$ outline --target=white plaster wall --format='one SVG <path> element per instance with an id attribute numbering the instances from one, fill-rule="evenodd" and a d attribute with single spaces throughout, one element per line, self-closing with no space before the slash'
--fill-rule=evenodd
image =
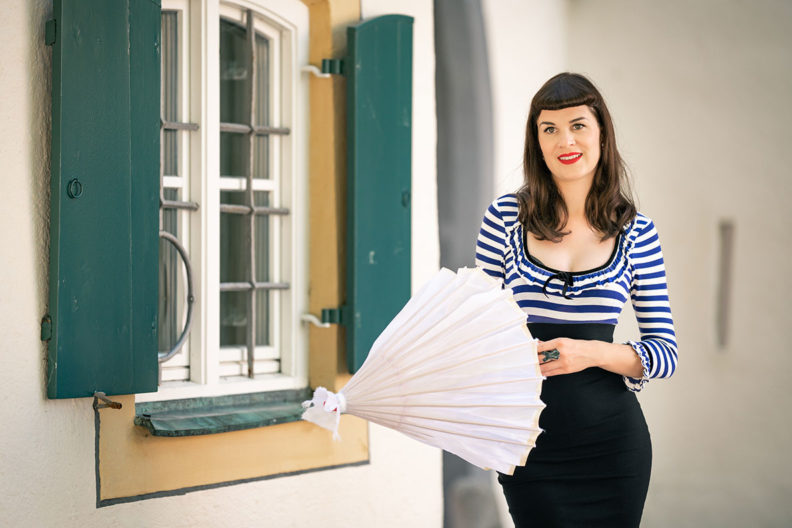
<path id="1" fill-rule="evenodd" d="M 440 452 L 381 427 L 370 426 L 370 465 L 319 472 L 95 509 L 94 419 L 89 399 L 52 401 L 45 398 L 44 363 L 45 349 L 39 340 L 39 320 L 46 310 L 47 268 L 50 53 L 43 43 L 44 24 L 52 9 L 50 0 L 30 0 L 26 2 L 4 2 L 0 24 L 4 44 L 0 57 L 0 155 L 3 165 L 0 201 L 0 267 L 6 278 L 0 282 L 0 384 L 4 392 L 0 404 L 0 526 L 62 527 L 254 527 L 356 526 L 363 527 L 440 526 L 442 522 Z M 401 2 L 399 9 L 416 17 L 413 211 L 415 228 L 413 256 L 414 282 L 422 281 L 438 268 L 438 249 L 436 237 L 434 83 L 431 1 Z M 364 16 L 391 10 L 385 1 L 364 2 Z"/>
<path id="2" fill-rule="evenodd" d="M 564 71 L 566 63 L 566 3 L 556 0 L 482 0 L 484 14 L 493 102 L 494 158 L 494 198 L 517 189 L 522 183 L 522 161 L 526 121 L 532 97 L 545 81 L 555 74 Z"/>
<path id="3" fill-rule="evenodd" d="M 570 68 L 590 75 L 603 91 L 613 114 L 622 152 L 633 172 L 642 210 L 656 221 L 663 245 L 680 351 L 679 370 L 671 380 L 649 382 L 640 398 L 653 436 L 654 466 L 643 525 L 647 527 L 722 526 L 792 526 L 792 459 L 786 446 L 792 432 L 788 413 L 792 400 L 787 379 L 792 363 L 786 332 L 792 325 L 790 258 L 792 254 L 792 180 L 787 159 L 792 87 L 792 3 L 780 0 L 699 0 L 695 2 L 680 0 L 571 0 L 567 2 L 569 29 L 567 41 Z M 717 222 L 726 217 L 737 223 L 729 347 L 717 349 L 714 326 L 718 253 Z M 621 336 L 637 335 L 631 313 L 624 313 Z"/>

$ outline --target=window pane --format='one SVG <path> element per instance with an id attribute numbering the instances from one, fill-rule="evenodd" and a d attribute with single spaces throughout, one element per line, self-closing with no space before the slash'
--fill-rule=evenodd
<path id="1" fill-rule="evenodd" d="M 256 346 L 270 345 L 270 324 L 269 313 L 270 315 L 269 303 L 270 295 L 277 294 L 266 290 L 260 290 L 256 292 Z"/>
<path id="2" fill-rule="evenodd" d="M 178 121 L 178 90 L 179 86 L 178 71 L 179 62 L 178 57 L 178 14 L 173 11 L 162 11 L 161 44 L 161 115 L 164 120 L 171 121 Z M 174 130 L 164 130 L 162 140 L 163 158 L 163 174 L 167 176 L 178 176 L 178 132 Z"/>
<path id="3" fill-rule="evenodd" d="M 269 54 L 269 47 L 267 39 L 263 36 L 257 33 L 256 38 L 256 58 L 257 68 L 256 73 L 257 77 L 256 114 L 256 125 L 270 125 L 269 112 L 269 102 L 270 94 L 269 85 L 270 81 Z"/>
<path id="4" fill-rule="evenodd" d="M 178 120 L 178 38 L 178 14 L 174 11 L 162 11 L 161 40 L 161 94 L 162 116 L 165 120 L 174 121 Z"/>
<path id="5" fill-rule="evenodd" d="M 256 103 L 256 124 L 263 126 L 271 124 L 269 115 L 270 99 L 270 72 L 269 47 L 268 40 L 263 36 L 257 33 L 256 38 L 257 88 Z M 254 169 L 253 178 L 269 179 L 269 136 L 257 136 L 254 140 Z"/>
<path id="6" fill-rule="evenodd" d="M 250 137 L 246 134 L 226 133 L 221 132 L 220 141 L 220 175 L 224 177 L 230 176 L 243 178 L 247 178 L 247 169 L 249 162 Z"/>
<path id="7" fill-rule="evenodd" d="M 175 130 L 163 130 L 162 145 L 163 153 L 162 164 L 163 176 L 179 176 L 178 163 L 178 137 L 179 131 Z"/>
<path id="8" fill-rule="evenodd" d="M 261 282 L 266 282 L 271 280 L 270 267 L 270 228 L 271 218 L 267 215 L 257 215 L 256 219 L 255 234 L 256 266 L 256 281 Z M 254 192 L 255 196 L 256 206 L 266 206 L 270 205 L 269 192 Z"/>
<path id="9" fill-rule="evenodd" d="M 248 299 L 251 292 L 221 292 L 220 297 L 220 346 L 235 346 L 233 345 L 245 346 L 247 342 L 247 329 Z"/>
<path id="10" fill-rule="evenodd" d="M 246 28 L 226 20 L 220 21 L 220 118 L 222 122 L 250 124 L 250 77 L 249 73 L 250 61 L 250 55 L 246 37 Z"/>
<path id="11" fill-rule="evenodd" d="M 270 140 L 269 136 L 257 136 L 254 140 L 254 167 L 253 178 L 268 179 L 270 178 L 269 169 L 269 144 Z"/>
<path id="12" fill-rule="evenodd" d="M 180 329 L 178 325 L 178 307 L 179 303 L 178 296 L 179 291 L 178 284 L 181 263 L 177 252 L 171 243 L 161 239 L 160 243 L 159 276 L 159 331 L 158 335 L 160 351 L 167 351 L 176 343 Z M 178 237 L 178 211 L 171 209 L 162 210 L 163 229 Z M 165 188 L 163 193 L 166 200 L 177 200 L 180 192 L 176 189 Z"/>
<path id="13" fill-rule="evenodd" d="M 248 273 L 250 256 L 250 250 L 248 244 L 249 222 L 249 215 L 243 214 L 221 213 L 220 238 L 220 282 L 237 282 L 251 280 Z M 255 281 L 265 282 L 270 280 L 270 226 L 271 218 L 267 215 L 257 215 L 255 221 L 255 234 L 256 268 Z M 221 191 L 221 204 L 247 205 L 247 191 Z M 256 191 L 255 196 L 255 206 L 270 206 L 269 192 Z"/>
<path id="14" fill-rule="evenodd" d="M 220 282 L 241 282 L 250 280 L 249 267 L 250 251 L 248 242 L 249 224 L 249 215 L 243 214 L 221 213 L 220 224 Z M 246 191 L 221 191 L 221 204 L 247 205 Z"/>

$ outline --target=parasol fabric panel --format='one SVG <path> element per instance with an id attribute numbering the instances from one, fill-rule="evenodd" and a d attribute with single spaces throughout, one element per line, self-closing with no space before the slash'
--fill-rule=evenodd
<path id="1" fill-rule="evenodd" d="M 525 315 L 512 298 L 512 291 L 501 289 L 501 282 L 489 277 L 481 269 L 461 269 L 457 275 L 445 268 L 421 289 L 405 306 L 375 341 L 363 365 L 337 395 L 318 387 L 312 400 L 303 404 L 306 409 L 303 418 L 337 433 L 341 413 L 348 413 L 399 431 L 415 439 L 450 452 L 480 467 L 511 474 L 516 466 L 523 465 L 540 432 L 538 421 L 544 405 L 540 398 L 542 378 L 538 363 L 536 344 L 525 325 Z"/>
<path id="2" fill-rule="evenodd" d="M 160 42 L 161 7 L 157 0 L 54 0 L 54 19 L 47 24 L 47 40 L 53 47 L 49 314 L 42 323 L 42 338 L 48 341 L 47 389 L 49 398 L 89 397 L 97 390 L 109 395 L 156 391 L 157 387 L 157 300 L 159 177 Z"/>
<path id="3" fill-rule="evenodd" d="M 411 137 L 412 91 L 412 17 L 398 15 L 388 15 L 368 20 L 348 28 L 348 56 L 345 66 L 347 74 L 347 113 L 348 140 L 346 303 L 343 319 L 346 329 L 348 369 L 354 373 L 361 366 L 374 340 L 409 298 L 411 289 Z"/>

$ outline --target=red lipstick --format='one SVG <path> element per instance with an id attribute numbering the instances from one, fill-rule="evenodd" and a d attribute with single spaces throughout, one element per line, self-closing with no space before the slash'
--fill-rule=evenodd
<path id="1" fill-rule="evenodd" d="M 579 160 L 582 156 L 582 153 L 578 152 L 570 152 L 572 153 L 561 154 L 557 159 L 562 163 L 567 165 L 572 164 Z"/>

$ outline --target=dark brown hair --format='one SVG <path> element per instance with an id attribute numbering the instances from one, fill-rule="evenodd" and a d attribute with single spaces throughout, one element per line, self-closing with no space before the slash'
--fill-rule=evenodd
<path id="1" fill-rule="evenodd" d="M 636 215 L 636 208 L 632 199 L 626 168 L 616 146 L 613 124 L 603 98 L 594 85 L 583 75 L 572 73 L 560 73 L 547 81 L 533 97 L 527 122 L 524 157 L 524 183 L 516 194 L 519 204 L 519 220 L 527 232 L 531 232 L 540 240 L 560 241 L 568 232 L 563 231 L 568 219 L 568 211 L 565 203 L 542 156 L 538 140 L 538 117 L 542 110 L 557 110 L 574 106 L 587 105 L 596 117 L 600 129 L 602 145 L 600 159 L 585 204 L 585 215 L 590 225 L 603 234 L 603 240 L 617 235 Z"/>

